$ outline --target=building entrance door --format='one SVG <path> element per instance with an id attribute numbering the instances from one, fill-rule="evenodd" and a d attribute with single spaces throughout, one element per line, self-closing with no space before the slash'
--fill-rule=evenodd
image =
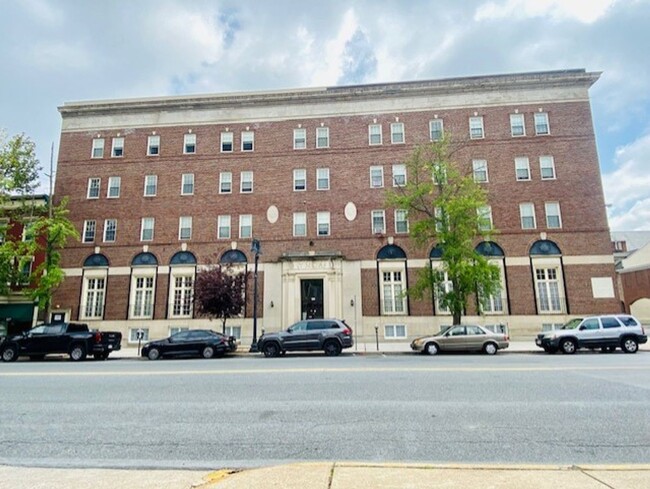
<path id="1" fill-rule="evenodd" d="M 323 279 L 301 279 L 301 319 L 319 319 L 324 317 L 323 296 Z"/>

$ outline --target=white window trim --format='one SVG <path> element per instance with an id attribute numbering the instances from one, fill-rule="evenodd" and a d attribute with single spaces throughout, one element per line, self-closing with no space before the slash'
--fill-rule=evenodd
<path id="1" fill-rule="evenodd" d="M 293 172 L 293 191 L 296 192 L 302 192 L 307 190 L 307 170 L 305 169 L 294 169 Z M 298 181 L 303 179 L 304 183 L 304 188 L 296 188 L 297 181 Z M 302 172 L 303 178 L 297 178 L 298 172 Z"/>
<path id="2" fill-rule="evenodd" d="M 240 215 L 239 218 L 239 238 L 242 239 L 251 239 L 253 234 L 253 218 L 252 214 L 246 214 L 244 215 Z M 243 236 L 242 233 L 242 229 L 245 227 L 250 227 L 250 235 L 248 236 Z M 244 227 L 244 222 L 245 218 L 250 223 L 245 226 Z"/>
<path id="3" fill-rule="evenodd" d="M 149 242 L 154 240 L 155 232 L 155 218 L 151 217 L 142 217 L 141 220 L 140 241 L 142 241 Z M 150 220 L 152 224 L 151 229 L 151 239 L 144 239 L 145 224 L 145 220 Z"/>
<path id="4" fill-rule="evenodd" d="M 429 121 L 429 135 L 430 141 L 440 141 L 444 136 L 444 124 L 443 119 L 433 119 Z M 440 138 L 438 139 L 434 139 L 432 138 L 433 128 L 434 123 L 438 123 L 439 121 L 440 125 Z"/>
<path id="5" fill-rule="evenodd" d="M 408 316 L 408 305 L 406 296 L 403 291 L 406 291 L 406 262 L 400 261 L 398 262 L 379 262 L 379 276 L 380 302 L 380 315 L 385 316 Z M 390 281 L 392 293 L 391 301 L 392 307 L 390 311 L 386 311 L 386 302 L 384 286 L 384 273 L 391 273 L 391 281 Z M 401 293 L 401 297 L 396 296 L 394 284 L 400 283 Z M 400 273 L 400 281 L 396 283 L 393 279 L 395 271 Z M 398 300 L 400 300 L 402 309 L 400 312 L 396 306 Z"/>
<path id="6" fill-rule="evenodd" d="M 307 149 L 307 130 L 304 128 L 297 128 L 293 130 L 293 150 L 303 150 Z M 302 139 L 302 146 L 298 146 L 298 141 Z"/>
<path id="7" fill-rule="evenodd" d="M 196 276 L 196 270 L 195 266 L 170 266 L 170 277 L 168 299 L 168 318 L 193 318 L 193 296 L 192 289 L 194 285 Z M 189 313 L 187 314 L 179 313 L 181 314 L 174 314 L 175 284 L 177 277 L 192 277 L 192 288 L 188 289 L 184 288 L 185 292 L 189 291 L 190 301 Z"/>
<path id="8" fill-rule="evenodd" d="M 83 244 L 84 243 L 92 243 L 96 241 L 97 228 L 97 224 L 96 220 L 90 220 L 84 220 L 82 239 Z M 90 225 L 90 223 L 93 223 L 93 236 L 91 240 L 86 240 L 87 231 Z"/>
<path id="9" fill-rule="evenodd" d="M 307 237 L 307 214 L 304 212 L 293 212 L 293 221 L 292 232 L 294 237 Z M 303 225 L 305 230 L 303 234 L 296 234 L 296 225 Z M 297 217 L 301 217 L 298 222 Z"/>
<path id="10" fill-rule="evenodd" d="M 219 215 L 217 222 L 217 239 L 231 239 L 232 231 L 232 220 L 230 215 Z M 221 236 L 221 229 L 227 229 L 229 235 L 225 236 Z"/>
<path id="11" fill-rule="evenodd" d="M 394 219 L 395 233 L 398 234 L 408 234 L 410 230 L 410 228 L 408 216 L 408 211 L 404 209 L 395 209 L 394 214 Z M 402 213 L 400 212 L 405 212 L 405 217 L 404 221 L 406 224 L 406 231 L 399 231 L 398 228 L 398 213 Z"/>
<path id="12" fill-rule="evenodd" d="M 96 199 L 100 199 L 99 198 L 101 194 L 101 178 L 99 177 L 91 177 L 88 179 L 87 198 L 88 199 L 92 200 Z M 96 181 L 98 182 L 97 191 L 97 195 L 95 196 L 91 196 L 90 194 L 92 181 Z"/>
<path id="13" fill-rule="evenodd" d="M 125 145 L 124 137 L 114 137 L 113 139 L 112 137 L 112 142 L 111 157 L 116 158 L 120 158 L 124 157 L 124 143 Z M 119 155 L 115 155 L 115 151 L 117 149 L 121 149 L 123 153 Z M 119 145 L 116 143 L 120 143 Z"/>
<path id="14" fill-rule="evenodd" d="M 520 209 L 520 225 L 522 230 L 532 230 L 537 229 L 536 215 L 534 203 L 522 203 L 519 205 Z M 524 220 L 523 222 L 524 217 L 532 217 L 533 221 L 533 227 L 524 227 Z M 523 209 L 529 206 L 532 210 L 532 216 L 524 215 Z"/>
<path id="15" fill-rule="evenodd" d="M 473 116 L 469 118 L 469 133 L 470 139 L 477 140 L 485 138 L 485 132 L 484 121 L 483 116 Z M 472 123 L 473 121 L 480 122 L 480 126 L 475 125 L 476 128 L 480 127 L 481 131 L 481 136 L 474 136 L 472 130 L 473 127 Z"/>
<path id="16" fill-rule="evenodd" d="M 253 193 L 254 189 L 254 178 L 253 171 L 243 171 L 241 172 L 240 173 L 240 193 Z M 244 183 L 250 181 L 250 190 L 244 190 Z M 250 180 L 245 180 L 244 178 L 245 174 L 250 174 Z"/>
<path id="17" fill-rule="evenodd" d="M 144 182 L 143 196 L 146 197 L 155 197 L 157 194 L 158 182 L 157 175 L 145 175 Z M 147 194 L 147 180 L 149 177 L 153 177 L 154 183 L 154 193 L 152 194 Z"/>
<path id="18" fill-rule="evenodd" d="M 382 145 L 383 141 L 383 131 L 382 124 L 372 123 L 374 124 L 369 124 L 368 129 L 368 142 L 370 146 L 377 146 Z M 372 127 L 379 127 L 379 142 L 377 143 L 373 143 L 372 140 Z"/>
<path id="19" fill-rule="evenodd" d="M 485 228 L 481 227 L 479 221 L 479 231 L 486 232 L 494 229 L 493 217 L 492 214 L 492 209 L 491 205 L 485 205 L 477 208 L 477 213 L 479 220 L 483 218 L 487 221 L 489 221 L 489 227 Z"/>
<path id="20" fill-rule="evenodd" d="M 234 151 L 234 132 L 224 131 L 222 133 L 221 131 L 220 144 L 220 152 L 225 153 L 230 153 Z M 229 142 L 231 146 L 231 150 L 224 150 L 224 143 L 228 143 Z M 224 139 L 224 135 L 229 135 L 230 141 Z"/>
<path id="21" fill-rule="evenodd" d="M 540 171 L 540 176 L 541 180 L 556 180 L 557 177 L 556 172 L 555 166 L 554 157 L 549 155 L 543 155 L 539 157 Z M 552 177 L 545 177 L 543 174 L 543 169 L 542 162 L 544 159 L 548 159 L 551 163 L 550 166 L 546 167 L 552 169 L 553 175 Z"/>
<path id="22" fill-rule="evenodd" d="M 546 225 L 547 229 L 562 229 L 562 222 L 560 202 L 556 201 L 545 202 L 545 209 Z M 549 214 L 549 206 L 555 206 L 557 211 L 558 226 L 550 226 L 549 221 L 549 216 L 553 214 Z"/>
<path id="23" fill-rule="evenodd" d="M 386 234 L 386 223 L 385 210 L 376 209 L 371 211 L 371 230 L 372 234 Z M 381 218 L 382 224 L 380 229 L 375 228 L 375 214 L 381 214 Z"/>
<path id="24" fill-rule="evenodd" d="M 330 190 L 330 172 L 329 168 L 317 168 L 316 171 L 316 190 L 319 191 L 325 191 Z M 326 178 L 327 184 L 325 188 L 321 188 L 319 185 L 319 180 L 320 182 L 321 178 L 319 178 L 319 172 L 323 170 L 326 174 Z"/>
<path id="25" fill-rule="evenodd" d="M 317 213 L 317 229 L 316 227 L 318 237 L 331 236 L 331 215 L 329 211 L 322 211 Z M 327 224 L 327 233 L 325 234 L 320 233 L 320 224 Z"/>
<path id="26" fill-rule="evenodd" d="M 232 192 L 232 185 L 233 187 L 232 180 L 232 172 L 220 172 L 219 183 L 219 193 L 222 194 L 231 194 Z M 230 190 L 226 191 L 223 190 L 223 184 L 225 183 L 229 183 L 230 185 Z M 227 181 L 224 177 L 227 176 L 230 178 Z"/>
<path id="27" fill-rule="evenodd" d="M 510 119 L 511 137 L 522 137 L 526 136 L 525 118 L 524 114 L 520 113 L 516 113 L 514 114 L 510 114 Z M 513 120 L 517 119 L 518 118 L 522 119 L 521 120 L 522 134 L 515 134 L 514 132 L 514 128 L 519 126 L 517 126 L 513 124 Z"/>
<path id="28" fill-rule="evenodd" d="M 408 338 L 408 332 L 406 324 L 385 324 L 384 327 L 384 339 L 389 341 L 402 340 Z M 404 331 L 404 335 L 396 335 L 397 327 L 403 327 Z M 392 327 L 395 334 L 391 335 L 387 335 L 387 329 Z"/>
<path id="29" fill-rule="evenodd" d="M 117 237 L 117 219 L 105 219 L 104 222 L 103 238 L 103 242 L 115 242 Z M 115 236 L 113 240 L 107 240 L 107 235 L 108 225 L 109 221 L 114 221 L 115 223 L 115 228 L 114 232 Z"/>
<path id="30" fill-rule="evenodd" d="M 489 183 L 489 179 L 488 164 L 486 159 L 472 159 L 474 181 L 478 183 Z M 485 174 L 485 180 L 478 180 L 476 177 L 478 171 L 484 170 Z M 478 164 L 482 164 L 482 168 L 478 168 Z"/>
<path id="31" fill-rule="evenodd" d="M 108 274 L 107 268 L 94 268 L 92 269 L 85 269 L 83 273 L 82 289 L 79 314 L 80 319 L 87 320 L 103 320 L 106 303 L 107 280 Z M 103 291 L 101 303 L 101 315 L 87 315 L 86 313 L 88 302 L 89 280 L 100 280 L 103 279 Z M 96 302 L 96 293 L 95 291 L 94 299 Z M 93 289 L 97 291 L 99 289 Z"/>
<path id="32" fill-rule="evenodd" d="M 376 166 L 371 166 L 369 171 L 370 179 L 370 188 L 384 188 L 384 170 L 383 166 L 378 166 L 374 165 Z M 373 180 L 372 176 L 373 170 L 379 170 L 381 175 L 381 185 L 377 186 L 373 186 Z"/>
<path id="33" fill-rule="evenodd" d="M 253 152 L 255 147 L 254 140 L 255 139 L 253 131 L 242 131 L 241 136 L 241 151 L 244 152 Z M 251 143 L 251 149 L 244 149 L 244 145 L 246 141 Z M 244 139 L 244 135 L 250 135 L 250 141 Z"/>
<path id="34" fill-rule="evenodd" d="M 192 238 L 193 226 L 193 222 L 192 216 L 179 216 L 179 225 L 178 238 L 180 241 L 191 240 Z M 189 237 L 182 237 L 182 230 L 189 228 Z M 183 226 L 184 221 L 190 225 L 188 226 Z"/>
<path id="35" fill-rule="evenodd" d="M 402 187 L 406 186 L 408 182 L 407 177 L 407 170 L 405 164 L 396 164 L 392 166 L 392 173 L 393 187 Z M 397 183 L 396 179 L 396 175 L 404 175 L 404 184 Z M 402 168 L 404 172 L 401 172 Z M 396 171 L 400 170 L 400 172 Z"/>
<path id="36" fill-rule="evenodd" d="M 192 154 L 196 154 L 197 150 L 197 137 L 195 133 L 186 133 L 188 134 L 184 134 L 183 147 L 183 154 L 185 155 Z M 194 146 L 193 151 L 187 151 L 189 145 L 193 145 Z"/>
<path id="37" fill-rule="evenodd" d="M 323 126 L 316 128 L 316 149 L 325 149 L 330 147 L 330 142 L 329 127 Z M 319 131 L 325 131 L 326 133 L 327 144 L 323 146 L 322 147 L 319 143 Z"/>
<path id="38" fill-rule="evenodd" d="M 405 144 L 405 126 L 403 122 L 395 122 L 390 124 L 391 136 L 391 144 Z M 395 141 L 394 136 L 397 134 L 401 134 L 402 140 L 403 141 Z M 402 128 L 401 132 L 395 132 L 393 129 L 400 126 Z"/>
<path id="39" fill-rule="evenodd" d="M 130 319 L 149 319 L 153 318 L 155 311 L 156 283 L 157 266 L 148 266 L 146 267 L 138 267 L 132 268 L 131 282 L 129 302 L 129 306 L 128 310 Z M 151 278 L 153 282 L 151 290 L 152 291 L 151 298 L 151 314 L 146 314 L 136 315 L 135 310 L 137 291 L 137 279 L 141 278 L 144 279 Z"/>
<path id="40" fill-rule="evenodd" d="M 549 116 L 547 112 L 538 112 L 534 115 L 535 135 L 538 136 L 548 136 L 551 134 L 550 131 L 550 120 Z M 547 129 L 547 132 L 539 132 L 537 131 L 538 125 L 536 121 L 536 120 L 540 114 L 544 116 Z"/>
<path id="41" fill-rule="evenodd" d="M 106 197 L 108 199 L 116 199 L 120 197 L 121 193 L 121 177 L 117 176 L 113 176 L 108 178 L 108 181 Z M 113 188 L 117 188 L 117 195 L 113 195 L 113 196 L 110 195 L 112 187 Z M 111 185 L 112 182 L 117 182 L 117 185 Z"/>
<path id="42" fill-rule="evenodd" d="M 159 156 L 160 154 L 160 136 L 158 135 L 150 135 L 149 137 L 148 135 L 147 146 L 147 156 Z M 152 147 L 157 147 L 157 151 L 156 153 L 152 153 L 151 151 Z M 152 142 L 156 140 L 157 140 L 157 145 Z"/>
<path id="43" fill-rule="evenodd" d="M 194 173 L 184 173 L 183 175 L 182 173 L 181 184 L 181 195 L 184 196 L 190 195 L 194 195 L 194 184 L 195 180 L 194 177 Z M 191 192 L 185 192 L 186 178 L 188 178 L 192 181 L 187 183 L 189 184 L 191 183 Z"/>
<path id="44" fill-rule="evenodd" d="M 92 143 L 91 152 L 91 159 L 100 159 L 104 157 L 105 147 L 105 138 L 94 138 Z M 95 156 L 95 149 L 101 149 L 101 156 Z M 101 144 L 99 143 L 101 140 Z"/>
<path id="45" fill-rule="evenodd" d="M 531 181 L 532 178 L 529 158 L 527 157 L 516 157 L 515 160 L 515 175 L 516 181 Z M 518 168 L 519 169 L 517 165 L 518 161 L 525 161 L 526 163 L 526 168 L 528 176 L 527 178 L 519 178 L 518 172 Z"/>

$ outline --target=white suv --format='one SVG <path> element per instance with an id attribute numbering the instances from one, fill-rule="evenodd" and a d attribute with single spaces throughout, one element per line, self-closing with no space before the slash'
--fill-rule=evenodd
<path id="1" fill-rule="evenodd" d="M 643 327 L 637 319 L 630 315 L 622 314 L 615 315 L 604 315 L 579 318 L 575 318 L 566 323 L 561 329 L 538 334 L 535 341 L 537 346 L 541 347 L 548 353 L 554 353 L 559 350 L 567 354 L 572 354 L 580 348 L 601 348 L 603 352 L 612 352 L 619 346 L 625 353 L 635 353 L 638 349 L 638 345 L 648 341 Z"/>

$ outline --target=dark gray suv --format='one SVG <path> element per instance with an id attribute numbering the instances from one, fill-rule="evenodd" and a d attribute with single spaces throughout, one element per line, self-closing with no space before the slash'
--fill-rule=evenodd
<path id="1" fill-rule="evenodd" d="M 343 320 L 335 319 L 310 319 L 297 322 L 284 331 L 272 333 L 265 333 L 258 339 L 258 349 L 267 357 L 275 357 L 290 351 L 304 351 L 323 350 L 327 356 L 338 356 L 344 348 L 349 348 L 353 346 L 352 330 Z"/>

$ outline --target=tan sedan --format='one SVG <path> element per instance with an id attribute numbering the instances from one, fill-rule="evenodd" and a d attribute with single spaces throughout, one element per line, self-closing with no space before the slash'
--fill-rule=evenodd
<path id="1" fill-rule="evenodd" d="M 411 344 L 412 350 L 431 355 L 435 355 L 440 352 L 449 351 L 480 351 L 490 355 L 496 354 L 498 350 L 507 348 L 509 345 L 509 339 L 507 335 L 502 333 L 494 333 L 478 325 L 457 325 L 444 329 L 435 335 L 417 338 Z"/>

